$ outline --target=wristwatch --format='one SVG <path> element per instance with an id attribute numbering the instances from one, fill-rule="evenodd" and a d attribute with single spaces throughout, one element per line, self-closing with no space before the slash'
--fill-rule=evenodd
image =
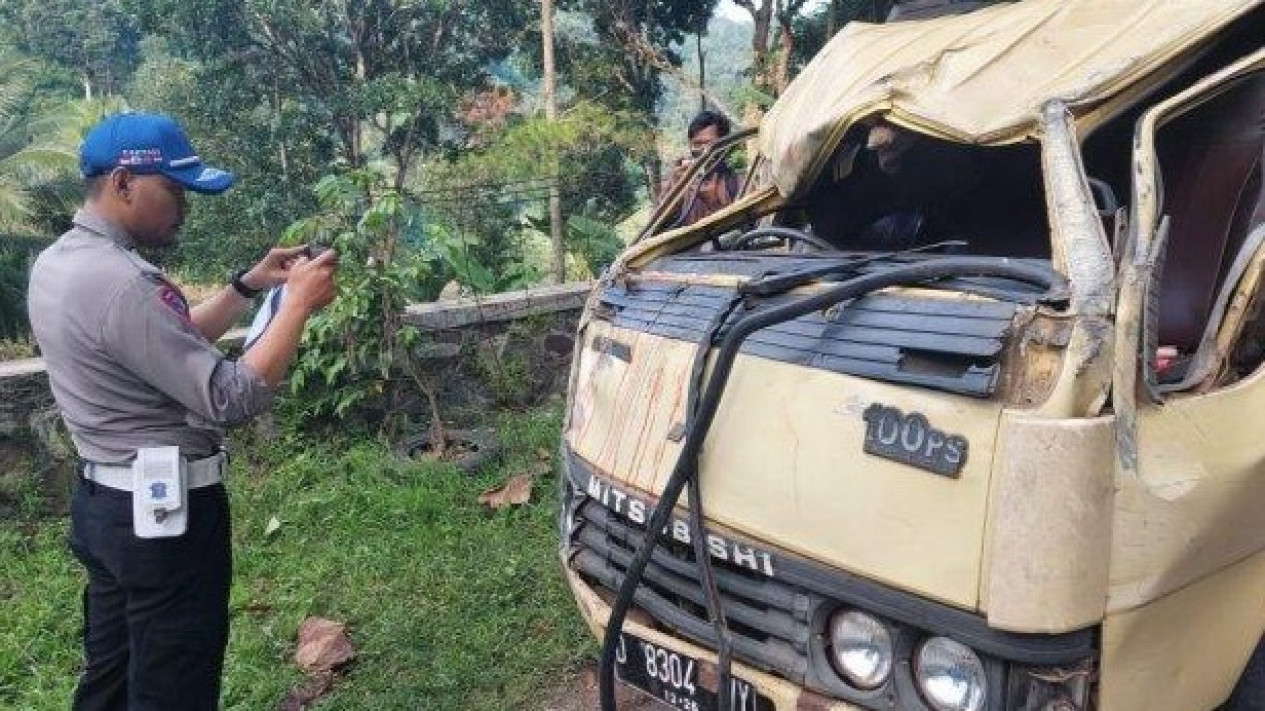
<path id="1" fill-rule="evenodd" d="M 250 288 L 242 281 L 242 277 L 250 270 L 243 269 L 233 274 L 230 283 L 234 290 L 245 299 L 253 299 L 259 296 L 263 289 L 261 288 Z"/>

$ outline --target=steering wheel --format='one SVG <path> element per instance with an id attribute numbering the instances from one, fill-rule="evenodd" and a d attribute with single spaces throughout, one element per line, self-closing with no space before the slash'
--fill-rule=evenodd
<path id="1" fill-rule="evenodd" d="M 831 251 L 837 249 L 825 240 L 806 231 L 794 228 L 775 226 L 765 226 L 756 228 L 744 233 L 730 243 L 725 249 L 730 250 L 740 250 L 750 248 L 757 239 L 764 237 L 771 237 L 790 242 L 801 242 L 818 250 Z"/>

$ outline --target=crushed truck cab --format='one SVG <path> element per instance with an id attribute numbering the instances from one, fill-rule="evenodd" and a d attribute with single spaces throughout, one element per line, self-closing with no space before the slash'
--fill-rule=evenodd
<path id="1" fill-rule="evenodd" d="M 1255 416 L 1265 410 L 1265 180 L 1265 3 L 1236 0 L 1027 0 L 962 15 L 894 24 L 848 26 L 802 71 L 754 133 L 716 144 L 666 199 L 641 236 L 600 280 L 581 318 L 563 438 L 561 558 L 581 612 L 603 643 L 603 699 L 616 679 L 684 711 L 822 709 L 1009 711 L 1259 709 L 1265 699 L 1265 441 Z M 750 159 L 743 192 L 733 205 L 690 226 L 671 224 L 695 184 L 744 146 Z"/>

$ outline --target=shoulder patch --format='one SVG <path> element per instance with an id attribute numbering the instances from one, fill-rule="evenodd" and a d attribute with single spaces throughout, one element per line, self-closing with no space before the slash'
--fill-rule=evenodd
<path id="1" fill-rule="evenodd" d="M 164 281 L 159 281 L 156 294 L 161 303 L 167 308 L 173 311 L 184 321 L 191 323 L 191 316 L 190 309 L 186 300 L 176 287 Z"/>

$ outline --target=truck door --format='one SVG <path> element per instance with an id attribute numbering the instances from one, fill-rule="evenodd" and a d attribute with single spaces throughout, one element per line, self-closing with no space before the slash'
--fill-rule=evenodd
<path id="1" fill-rule="evenodd" d="M 1118 311 L 1118 350 L 1113 397 L 1119 423 L 1117 490 L 1107 619 L 1103 627 L 1102 708 L 1209 709 L 1225 701 L 1265 628 L 1265 448 L 1259 413 L 1265 412 L 1265 375 L 1259 349 L 1265 258 L 1265 50 L 1260 50 L 1150 109 L 1139 122 L 1135 138 L 1133 214 L 1134 238 L 1126 255 Z"/>

